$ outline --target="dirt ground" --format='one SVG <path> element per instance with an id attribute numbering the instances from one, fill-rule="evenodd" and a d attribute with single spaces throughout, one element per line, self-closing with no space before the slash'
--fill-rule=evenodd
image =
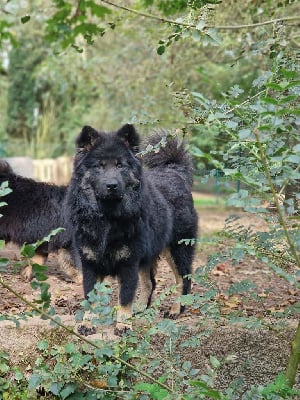
<path id="1" fill-rule="evenodd" d="M 208 337 L 204 335 L 200 347 L 182 350 L 184 358 L 192 361 L 194 366 L 205 371 L 209 364 L 209 356 L 213 355 L 220 359 L 232 355 L 231 361 L 220 369 L 217 380 L 220 387 L 226 387 L 234 378 L 242 377 L 247 387 L 268 381 L 285 368 L 290 349 L 290 342 L 295 332 L 296 320 L 292 318 L 288 319 L 284 328 L 279 329 L 271 312 L 282 311 L 288 306 L 300 302 L 300 294 L 284 280 L 277 276 L 264 264 L 248 257 L 236 265 L 221 262 L 212 270 L 211 277 L 220 290 L 217 298 L 221 305 L 221 314 L 225 317 L 232 312 L 241 317 L 258 317 L 267 322 L 263 328 L 244 328 L 237 324 L 230 325 L 225 322 L 212 325 L 212 332 Z M 82 286 L 73 282 L 59 269 L 56 255 L 50 255 L 47 263 L 49 276 L 48 281 L 51 286 L 51 301 L 58 315 L 70 325 L 74 324 L 73 315 L 80 306 L 82 298 Z M 0 349 L 8 351 L 16 363 L 30 353 L 41 336 L 46 323 L 35 317 L 18 330 L 12 323 L 5 321 L 0 322 Z M 246 226 L 251 224 L 260 229 L 265 229 L 263 222 L 248 214 L 213 207 L 199 210 L 200 224 L 200 237 L 207 238 L 224 228 L 225 219 L 231 214 L 240 214 L 242 223 Z M 1 274 L 4 281 L 9 284 L 19 293 L 29 300 L 36 298 L 36 294 L 29 284 L 22 279 L 14 264 L 20 258 L 17 246 L 9 245 L 0 253 L 0 257 L 8 257 L 11 261 L 7 272 Z M 24 304 L 12 294 L 0 286 L 0 314 L 14 315 L 28 310 L 28 306 Z M 178 321 L 190 326 L 189 335 L 201 334 L 207 327 L 201 311 L 188 308 Z M 211 253 L 226 248 L 228 244 L 225 239 L 221 245 L 211 245 L 204 242 L 199 245 L 193 266 L 195 270 L 206 262 Z M 247 279 L 256 284 L 257 298 L 246 295 L 229 295 L 225 292 L 231 284 Z M 171 271 L 165 260 L 161 260 L 157 276 L 158 285 L 156 291 L 157 296 L 173 279 Z M 193 284 L 193 293 L 203 293 L 203 288 L 198 284 Z M 161 317 L 168 308 L 168 299 L 162 304 Z M 116 302 L 116 287 L 113 283 L 114 291 L 113 301 Z"/>

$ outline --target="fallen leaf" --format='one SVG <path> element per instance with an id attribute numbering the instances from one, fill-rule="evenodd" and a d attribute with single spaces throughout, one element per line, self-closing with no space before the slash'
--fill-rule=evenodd
<path id="1" fill-rule="evenodd" d="M 268 297 L 268 294 L 264 293 L 258 293 L 258 295 L 257 293 L 258 297 L 264 298 Z"/>
<path id="2" fill-rule="evenodd" d="M 297 290 L 289 289 L 288 292 L 289 294 L 294 296 L 298 294 L 299 292 Z"/>
<path id="3" fill-rule="evenodd" d="M 108 388 L 108 384 L 107 381 L 101 380 L 92 380 L 91 382 L 90 380 L 90 385 L 94 387 L 94 388 L 101 389 L 106 389 Z"/>
<path id="4" fill-rule="evenodd" d="M 228 273 L 228 269 L 226 265 L 227 264 L 218 264 L 216 268 L 217 270 L 222 272 L 224 273 Z"/>

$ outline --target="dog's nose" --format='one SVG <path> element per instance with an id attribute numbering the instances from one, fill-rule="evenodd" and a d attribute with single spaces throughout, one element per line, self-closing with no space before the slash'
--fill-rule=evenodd
<path id="1" fill-rule="evenodd" d="M 118 185 L 115 183 L 110 183 L 108 184 L 107 185 L 107 190 L 113 192 L 111 191 L 115 191 L 117 189 Z"/>

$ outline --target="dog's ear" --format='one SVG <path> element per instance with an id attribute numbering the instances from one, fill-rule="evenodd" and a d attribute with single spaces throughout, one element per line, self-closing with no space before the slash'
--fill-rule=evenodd
<path id="1" fill-rule="evenodd" d="M 128 147 L 135 153 L 139 151 L 140 138 L 139 135 L 132 124 L 126 124 L 120 128 L 116 133 L 116 134 L 119 138 L 123 140 L 127 147 Z"/>
<path id="2" fill-rule="evenodd" d="M 76 140 L 76 145 L 78 149 L 84 149 L 89 150 L 94 144 L 96 140 L 99 135 L 97 131 L 93 128 L 89 126 L 84 126 L 81 131 Z"/>

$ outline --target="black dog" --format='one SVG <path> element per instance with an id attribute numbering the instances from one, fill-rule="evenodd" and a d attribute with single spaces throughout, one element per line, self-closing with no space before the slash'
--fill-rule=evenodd
<path id="1" fill-rule="evenodd" d="M 0 199 L 8 204 L 1 207 L 0 228 L 0 239 L 20 245 L 24 243 L 33 243 L 48 235 L 51 231 L 59 227 L 66 227 L 62 212 L 63 199 L 66 193 L 66 186 L 58 186 L 46 183 L 38 182 L 31 179 L 20 176 L 14 173 L 9 164 L 5 160 L 0 160 L 0 184 L 5 181 L 8 181 L 8 185 L 12 192 Z M 37 249 L 35 261 L 41 264 L 45 262 L 49 252 L 59 250 L 59 259 L 62 269 L 68 274 L 76 280 L 80 280 L 78 272 L 74 267 L 74 255 L 72 254 L 71 243 L 72 243 L 70 230 L 66 229 L 64 232 L 60 233 L 51 239 L 50 243 L 43 244 Z M 27 280 L 32 279 L 32 269 L 29 264 L 22 272 L 23 277 Z"/>
<path id="2" fill-rule="evenodd" d="M 139 148 L 139 136 L 132 125 L 126 125 L 114 133 L 99 132 L 88 126 L 84 127 L 77 140 L 77 153 L 75 159 L 73 173 L 66 197 L 66 208 L 74 228 L 75 242 L 81 257 L 83 277 L 83 285 L 85 297 L 92 290 L 97 279 L 103 280 L 106 275 L 117 276 L 119 283 L 119 299 L 120 307 L 117 317 L 116 333 L 119 333 L 131 327 L 129 319 L 132 315 L 132 305 L 138 283 L 138 275 L 142 276 L 143 291 L 142 300 L 149 306 L 155 285 L 154 277 L 156 262 L 161 252 L 167 250 L 169 254 L 169 261 L 174 271 L 177 283 L 181 287 L 180 294 L 188 294 L 192 283 L 186 275 L 190 274 L 194 250 L 193 246 L 187 246 L 178 242 L 182 239 L 196 238 L 197 232 L 197 218 L 191 193 L 192 175 L 191 160 L 182 143 L 163 132 L 152 137 L 145 146 L 154 145 L 161 141 L 166 145 L 144 157 L 148 169 L 143 170 L 140 159 L 137 155 Z M 175 316 L 184 310 L 178 301 L 171 307 L 170 315 Z"/>

